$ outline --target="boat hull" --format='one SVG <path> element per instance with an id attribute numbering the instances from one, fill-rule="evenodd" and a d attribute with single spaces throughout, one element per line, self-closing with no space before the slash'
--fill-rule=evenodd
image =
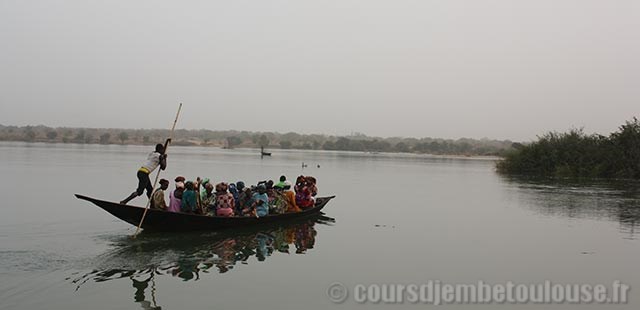
<path id="1" fill-rule="evenodd" d="M 334 196 L 330 197 L 321 197 L 317 198 L 316 205 L 312 208 L 299 212 L 276 215 L 270 215 L 258 218 L 254 217 L 220 217 L 171 212 L 160 210 L 149 209 L 142 225 L 143 229 L 151 231 L 211 231 L 268 224 L 273 223 L 290 221 L 310 217 L 318 214 Z M 114 216 L 128 223 L 137 227 L 143 215 L 145 208 L 137 206 L 125 205 L 119 203 L 101 200 L 82 195 L 76 194 L 75 196 L 79 199 L 89 201 Z"/>

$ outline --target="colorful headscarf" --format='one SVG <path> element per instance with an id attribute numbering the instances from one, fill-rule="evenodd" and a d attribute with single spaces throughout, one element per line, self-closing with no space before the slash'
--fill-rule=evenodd
<path id="1" fill-rule="evenodd" d="M 215 187 L 216 188 L 216 192 L 226 192 L 228 189 L 228 184 L 224 182 L 220 182 L 222 183 L 218 183 Z"/>

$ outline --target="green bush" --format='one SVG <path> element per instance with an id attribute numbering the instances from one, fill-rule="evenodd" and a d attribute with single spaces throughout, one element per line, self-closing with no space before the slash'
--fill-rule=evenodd
<path id="1" fill-rule="evenodd" d="M 575 129 L 565 133 L 550 132 L 540 137 L 533 143 L 516 147 L 504 156 L 506 157 L 497 163 L 497 168 L 499 172 L 507 174 L 543 176 L 565 178 L 611 178 L 640 179 L 640 123 L 636 117 L 620 127 L 618 131 L 611 134 L 608 137 L 596 134 L 590 135 L 585 134 L 581 129 Z"/>

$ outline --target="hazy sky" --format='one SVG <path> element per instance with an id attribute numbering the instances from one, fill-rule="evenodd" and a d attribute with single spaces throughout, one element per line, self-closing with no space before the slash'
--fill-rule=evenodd
<path id="1" fill-rule="evenodd" d="M 0 125 L 46 124 L 50 126 L 146 128 L 169 128 L 179 102 L 185 104 L 179 128 L 196 128 L 338 134 L 361 132 L 370 135 L 458 138 L 462 137 L 530 140 L 548 130 L 562 130 L 584 126 L 587 132 L 607 133 L 634 116 L 640 116 L 640 0 L 266 0 L 190 1 L 0 0 Z"/>

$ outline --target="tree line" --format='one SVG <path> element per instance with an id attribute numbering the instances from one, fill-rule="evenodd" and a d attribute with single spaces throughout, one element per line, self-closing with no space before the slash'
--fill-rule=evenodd
<path id="1" fill-rule="evenodd" d="M 447 155 L 478 156 L 502 156 L 512 149 L 513 142 L 507 140 L 503 141 L 486 139 L 466 139 L 407 138 L 395 137 L 389 138 L 371 137 L 358 133 L 347 136 L 335 136 L 312 134 L 236 131 L 189 130 L 181 129 L 174 132 L 173 145 L 186 146 L 208 146 L 228 148 L 244 147 L 249 148 L 263 147 L 268 148 L 318 150 L 328 150 L 370 152 L 390 152 Z M 8 126 L 0 125 L 0 141 L 16 141 L 62 143 L 95 144 L 130 144 L 149 145 L 162 142 L 168 137 L 169 131 L 165 129 L 118 129 L 50 127 L 41 125 L 37 126 Z"/>
<path id="2" fill-rule="evenodd" d="M 598 134 L 585 134 L 582 129 L 574 129 L 564 133 L 551 132 L 539 137 L 537 141 L 526 145 L 516 145 L 512 151 L 508 152 L 502 161 L 498 162 L 497 167 L 498 171 L 506 174 L 527 175 L 550 177 L 575 178 L 636 179 L 640 179 L 640 123 L 637 118 L 633 119 L 620 126 L 618 130 L 606 136 Z"/>

